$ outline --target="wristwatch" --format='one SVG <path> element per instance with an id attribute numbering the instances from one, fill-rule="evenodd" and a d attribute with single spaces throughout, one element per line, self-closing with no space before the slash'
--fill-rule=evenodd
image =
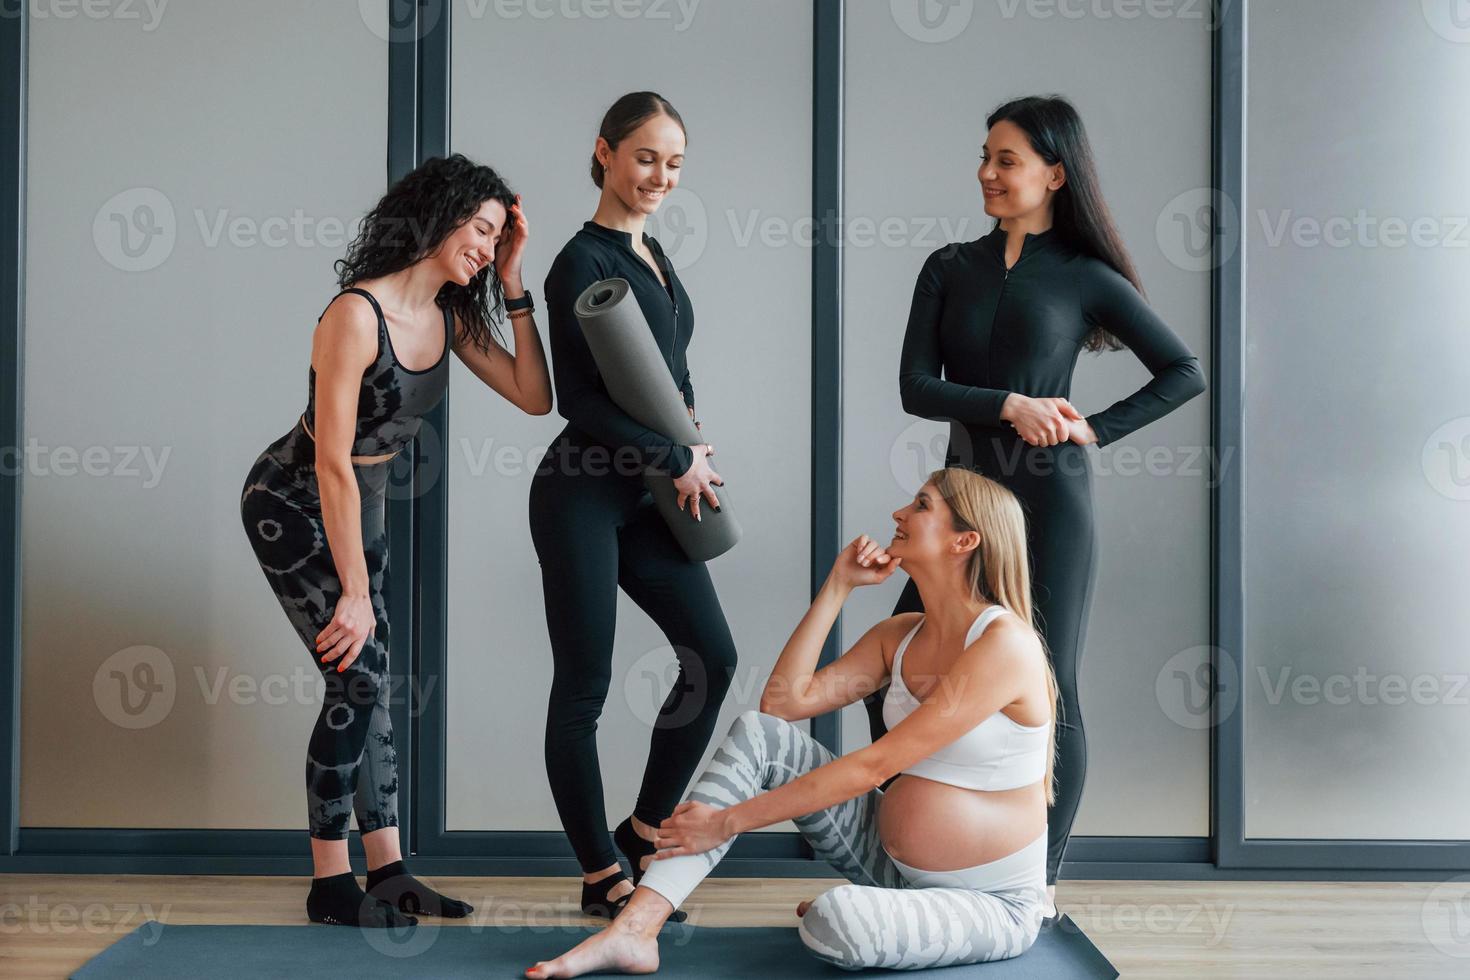
<path id="1" fill-rule="evenodd" d="M 531 293 L 528 290 L 523 296 L 513 299 L 508 298 L 504 300 L 504 306 L 507 312 L 525 309 L 534 309 L 534 304 Z"/>

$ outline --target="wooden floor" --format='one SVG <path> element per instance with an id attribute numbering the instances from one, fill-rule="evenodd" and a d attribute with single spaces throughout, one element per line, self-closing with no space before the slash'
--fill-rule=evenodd
<path id="1" fill-rule="evenodd" d="M 1432 883 L 1216 882 L 1062 881 L 1058 902 L 1127 978 L 1373 978 L 1470 978 L 1470 882 Z M 308 880 L 297 877 L 0 875 L 0 977 L 61 977 L 149 918 L 169 924 L 305 924 L 304 901 Z M 473 916 L 458 926 L 558 922 L 599 923 L 579 916 L 574 878 L 433 878 L 432 884 L 477 906 Z M 685 903 L 692 923 L 725 926 L 795 926 L 795 905 L 841 879 L 708 879 Z"/>

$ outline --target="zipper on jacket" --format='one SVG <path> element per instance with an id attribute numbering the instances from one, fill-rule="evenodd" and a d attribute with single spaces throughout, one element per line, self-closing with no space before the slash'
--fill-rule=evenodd
<path id="1" fill-rule="evenodd" d="M 999 317 L 999 313 L 1004 297 L 1005 284 L 1008 280 L 1010 270 L 1005 264 L 1004 246 L 1002 250 L 1000 257 L 1003 272 L 1002 283 L 998 292 L 989 332 L 989 338 L 987 349 L 994 344 L 996 327 Z M 993 378 L 991 378 L 987 369 L 986 384 L 994 388 Z M 1020 260 L 1018 256 L 1018 264 Z"/>
<path id="2" fill-rule="evenodd" d="M 632 247 L 630 243 L 629 249 L 634 255 L 637 262 L 655 281 L 670 300 L 674 317 L 673 334 L 670 347 L 669 358 L 672 367 L 677 346 L 677 338 L 679 322 L 679 307 L 675 292 L 671 264 L 661 260 L 667 259 L 660 250 L 654 257 L 667 280 L 667 287 L 662 283 L 658 282 L 658 276 Z"/>

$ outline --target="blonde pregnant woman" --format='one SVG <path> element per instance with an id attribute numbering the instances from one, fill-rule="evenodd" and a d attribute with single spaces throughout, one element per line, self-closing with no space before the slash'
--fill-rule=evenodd
<path id="1" fill-rule="evenodd" d="M 740 715 L 685 801 L 659 826 L 656 857 L 626 906 L 607 928 L 554 960 L 539 962 L 525 972 L 528 977 L 569 977 L 596 970 L 647 973 L 658 970 L 657 933 L 670 913 L 718 863 L 739 833 L 792 819 L 819 856 L 849 881 L 800 906 L 799 936 L 815 957 L 845 968 L 919 969 L 1016 957 L 1031 947 L 1040 931 L 1046 887 L 1047 805 L 1052 795 L 1056 685 L 1045 649 L 1032 623 L 1024 518 L 1018 499 L 997 481 L 961 468 L 936 470 L 907 506 L 894 513 L 895 531 L 887 548 L 862 535 L 846 547 L 777 661 L 757 710 Z M 814 672 L 825 639 L 852 588 L 884 582 L 900 565 L 916 584 L 929 614 L 903 613 L 880 622 L 831 665 Z M 857 701 L 891 680 L 884 708 L 890 731 L 869 746 L 837 758 L 796 723 Z M 877 787 L 901 773 L 886 792 Z"/>

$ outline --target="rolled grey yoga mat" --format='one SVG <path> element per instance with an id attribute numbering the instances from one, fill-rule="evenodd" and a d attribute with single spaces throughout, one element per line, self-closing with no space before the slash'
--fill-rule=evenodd
<path id="1" fill-rule="evenodd" d="M 593 283 L 579 295 L 573 310 L 613 401 L 641 424 L 682 445 L 694 445 L 709 441 L 692 422 L 679 389 L 672 381 L 668 367 L 626 279 L 612 278 Z M 716 487 L 721 509 L 717 513 L 706 498 L 702 500 L 698 522 L 686 510 L 680 511 L 672 476 L 649 470 L 643 477 L 658 508 L 684 553 L 693 561 L 707 561 L 728 551 L 739 539 L 741 531 L 731 509 L 727 487 Z"/>

